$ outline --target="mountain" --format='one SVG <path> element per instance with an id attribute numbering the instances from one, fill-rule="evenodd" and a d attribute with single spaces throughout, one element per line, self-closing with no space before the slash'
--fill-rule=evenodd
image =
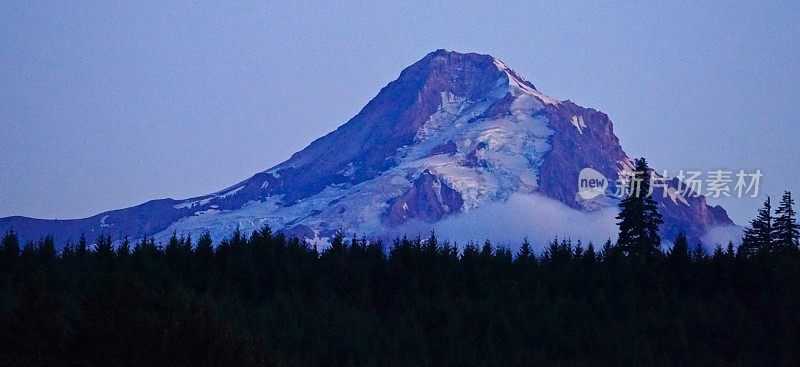
<path id="1" fill-rule="evenodd" d="M 82 219 L 66 220 L 45 220 L 21 217 L 0 218 L 0 229 L 14 228 L 22 238 L 33 239 L 52 233 L 58 241 L 73 240 L 82 232 L 92 239 L 100 233 L 108 233 L 118 239 L 127 234 L 133 238 L 152 236 L 163 240 L 173 233 L 198 235 L 207 230 L 218 240 L 230 234 L 237 226 L 245 232 L 266 225 L 317 244 L 324 244 L 336 230 L 372 237 L 425 234 L 432 229 L 466 240 L 480 241 L 484 238 L 465 238 L 475 228 L 488 232 L 470 234 L 491 238 L 502 233 L 525 235 L 595 235 L 599 241 L 612 236 L 617 199 L 607 194 L 586 200 L 578 194 L 578 178 L 582 169 L 591 167 L 612 182 L 632 164 L 613 132 L 613 124 L 605 113 L 567 101 L 559 101 L 544 94 L 501 61 L 492 56 L 436 50 L 402 71 L 397 79 L 388 84 L 358 114 L 336 130 L 316 140 L 284 162 L 217 193 L 184 200 L 163 199 Z M 680 194 L 681 185 L 675 178 L 665 187 L 653 192 L 665 221 L 661 231 L 665 239 L 671 239 L 683 228 L 695 242 L 714 230 L 735 225 L 722 207 L 708 205 L 704 197 Z"/>

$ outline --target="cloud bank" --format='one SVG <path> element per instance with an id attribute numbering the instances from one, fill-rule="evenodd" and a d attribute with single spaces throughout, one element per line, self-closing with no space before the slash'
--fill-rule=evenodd
<path id="1" fill-rule="evenodd" d="M 487 239 L 493 243 L 516 251 L 526 237 L 537 252 L 541 252 L 553 238 L 570 238 L 574 241 L 580 239 L 585 245 L 591 241 L 599 248 L 608 238 L 615 242 L 617 235 L 616 217 L 617 213 L 615 206 L 593 212 L 582 212 L 569 207 L 558 201 L 535 194 L 512 194 L 507 201 L 487 203 L 479 208 L 452 216 L 434 224 L 417 222 L 407 224 L 394 234 L 427 237 L 431 230 L 435 231 L 438 239 L 456 242 L 461 246 L 470 242 L 482 244 Z"/>

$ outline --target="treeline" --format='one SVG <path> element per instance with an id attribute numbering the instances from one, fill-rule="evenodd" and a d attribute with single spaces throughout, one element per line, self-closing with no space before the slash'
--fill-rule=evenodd
<path id="1" fill-rule="evenodd" d="M 21 247 L 15 233 L 7 232 L 0 247 L 0 365 L 373 365 L 377 366 L 442 365 L 798 365 L 800 359 L 800 252 L 796 247 L 780 251 L 736 252 L 732 246 L 706 251 L 691 249 L 679 238 L 671 252 L 655 252 L 643 258 L 630 255 L 624 248 L 609 242 L 599 248 L 568 240 L 555 240 L 537 257 L 526 240 L 516 254 L 488 243 L 459 248 L 435 238 L 399 239 L 385 247 L 383 243 L 335 236 L 330 247 L 320 252 L 297 240 L 264 228 L 247 236 L 237 231 L 216 246 L 207 234 L 197 240 L 175 236 L 163 246 L 149 240 L 113 246 L 111 237 L 101 236 L 92 247 L 84 240 L 57 253 L 51 236 Z"/>
<path id="2" fill-rule="evenodd" d="M 453 366 L 604 365 L 690 366 L 701 365 L 752 366 L 800 365 L 800 255 L 796 218 L 790 192 L 784 195 L 774 215 L 768 200 L 746 232 L 743 244 L 737 251 L 731 243 L 706 250 L 700 243 L 691 247 L 682 234 L 666 252 L 657 231 L 662 220 L 648 191 L 649 170 L 644 159 L 636 160 L 637 181 L 644 188 L 620 201 L 618 241 L 600 246 L 562 239 L 550 242 L 543 253 L 535 254 L 526 240 L 516 253 L 488 242 L 461 248 L 435 238 L 398 239 L 389 244 L 337 235 L 323 252 L 266 227 L 247 235 L 238 230 L 217 245 L 207 233 L 197 240 L 175 235 L 163 246 L 148 238 L 132 244 L 124 238 L 118 246 L 104 234 L 91 247 L 85 238 L 57 253 L 52 236 L 21 246 L 14 231 L 7 232 L 0 244 L 0 365 L 132 365 Z"/>

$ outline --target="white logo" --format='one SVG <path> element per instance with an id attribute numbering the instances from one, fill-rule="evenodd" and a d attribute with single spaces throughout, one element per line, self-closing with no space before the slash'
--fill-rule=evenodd
<path id="1" fill-rule="evenodd" d="M 578 193 L 583 199 L 588 200 L 592 199 L 600 195 L 604 194 L 608 187 L 609 183 L 605 176 L 597 170 L 590 168 L 583 168 L 579 174 L 578 183 Z"/>

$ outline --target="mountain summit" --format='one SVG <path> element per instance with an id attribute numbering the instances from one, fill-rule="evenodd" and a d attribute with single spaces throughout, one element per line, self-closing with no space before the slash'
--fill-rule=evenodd
<path id="1" fill-rule="evenodd" d="M 489 55 L 436 50 L 402 71 L 397 79 L 389 83 L 358 114 L 336 130 L 319 139 L 284 162 L 220 192 L 185 200 L 163 199 L 78 220 L 43 220 L 20 217 L 0 218 L 0 229 L 14 228 L 22 238 L 33 239 L 51 233 L 59 240 L 75 240 L 80 233 L 90 236 L 108 232 L 116 238 L 153 236 L 162 240 L 173 233 L 198 235 L 207 230 L 217 239 L 227 236 L 237 227 L 246 232 L 267 224 L 313 243 L 324 244 L 335 231 L 378 237 L 425 234 L 432 229 L 457 237 L 488 223 L 481 238 L 466 238 L 462 240 L 484 240 L 516 226 L 519 234 L 574 235 L 587 232 L 577 226 L 593 226 L 600 238 L 610 236 L 617 199 L 604 195 L 587 201 L 578 194 L 578 177 L 583 168 L 592 168 L 612 181 L 632 165 L 613 132 L 613 124 L 604 113 L 545 95 L 501 61 Z M 702 196 L 680 195 L 680 183 L 674 179 L 654 193 L 665 221 L 661 235 L 670 240 L 682 229 L 692 240 L 700 240 L 712 228 L 734 225 L 723 208 L 709 206 Z"/>

